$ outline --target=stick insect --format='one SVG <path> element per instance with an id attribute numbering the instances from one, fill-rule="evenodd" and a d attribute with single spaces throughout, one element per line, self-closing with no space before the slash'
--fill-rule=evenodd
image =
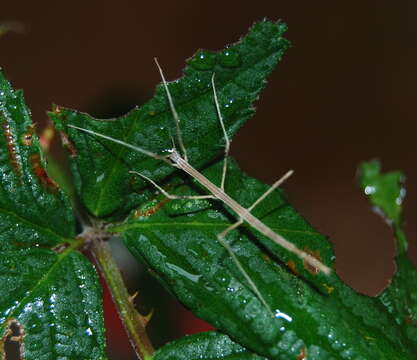
<path id="1" fill-rule="evenodd" d="M 233 210 L 238 216 L 238 221 L 228 227 L 217 235 L 218 241 L 230 255 L 235 264 L 258 298 L 272 315 L 272 311 L 254 282 L 244 268 L 230 246 L 225 240 L 228 233 L 237 228 L 245 222 L 265 236 L 290 252 L 295 254 L 314 268 L 328 275 L 333 271 L 317 259 L 311 255 L 304 251 L 275 232 L 250 212 L 264 199 L 273 191 L 281 185 L 286 179 L 292 175 L 293 171 L 289 171 L 277 181 L 261 196 L 248 208 L 245 208 L 227 194 L 224 189 L 227 170 L 227 160 L 229 155 L 230 143 L 226 130 L 221 112 L 215 84 L 215 76 L 214 72 L 211 81 L 215 106 L 217 115 L 225 141 L 224 160 L 220 187 L 214 184 L 191 165 L 188 161 L 187 152 L 182 137 L 180 125 L 180 119 L 176 109 L 163 72 L 156 58 L 155 62 L 158 68 L 162 81 L 172 115 L 175 123 L 179 150 L 176 149 L 174 139 L 173 146 L 168 155 L 160 155 L 139 147 L 97 132 L 69 124 L 69 127 L 103 138 L 127 147 L 148 156 L 165 162 L 174 167 L 182 170 L 206 188 L 210 194 L 194 196 L 183 196 L 173 195 L 168 193 L 154 181 L 145 175 L 135 171 L 129 171 L 147 180 L 150 183 L 169 199 L 212 199 L 221 201 Z"/>

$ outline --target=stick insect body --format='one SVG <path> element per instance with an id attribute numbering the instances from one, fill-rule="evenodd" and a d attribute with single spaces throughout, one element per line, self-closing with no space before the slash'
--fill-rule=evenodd
<path id="1" fill-rule="evenodd" d="M 173 166 L 182 170 L 196 180 L 210 192 L 210 195 L 190 196 L 182 196 L 172 195 L 168 193 L 151 179 L 144 175 L 135 171 L 130 171 L 145 179 L 152 184 L 168 198 L 173 199 L 216 199 L 221 201 L 228 206 L 237 214 L 239 218 L 237 222 L 228 227 L 218 235 L 218 240 L 223 247 L 227 250 L 237 267 L 248 283 L 256 295 L 272 315 L 273 314 L 269 306 L 253 281 L 241 264 L 231 247 L 224 240 L 227 234 L 245 222 L 262 234 L 287 250 L 295 254 L 314 268 L 328 275 L 331 273 L 331 269 L 314 257 L 301 249 L 278 234 L 253 215 L 251 213 L 254 207 L 258 204 L 289 177 L 292 173 L 292 171 L 287 172 L 284 176 L 277 181 L 253 204 L 249 208 L 245 208 L 227 194 L 224 190 L 225 179 L 227 166 L 227 160 L 230 144 L 221 114 L 214 82 L 214 73 L 212 79 L 212 85 L 217 114 L 220 122 L 226 143 L 225 150 L 225 155 L 221 183 L 221 187 L 215 185 L 191 165 L 188 161 L 186 150 L 181 135 L 180 122 L 178 114 L 176 110 L 162 70 L 155 58 L 161 76 L 172 114 L 174 118 L 176 126 L 178 142 L 182 155 L 174 146 L 168 155 L 160 155 L 111 137 L 96 132 L 69 124 L 68 126 L 122 145 L 151 157 L 161 160 L 168 163 Z"/>

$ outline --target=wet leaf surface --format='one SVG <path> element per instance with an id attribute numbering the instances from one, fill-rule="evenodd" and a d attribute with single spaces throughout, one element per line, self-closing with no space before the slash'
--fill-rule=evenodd
<path id="1" fill-rule="evenodd" d="M 264 360 L 266 359 L 253 353 L 252 353 L 238 344 L 233 342 L 228 336 L 217 332 L 207 332 L 184 337 L 165 346 L 157 352 L 154 357 L 154 360 L 173 360 L 192 359 L 190 358 L 205 360 L 230 360 L 234 359 L 249 360 Z"/>
<path id="2" fill-rule="evenodd" d="M 95 271 L 91 264 L 82 254 L 77 251 L 78 243 L 75 239 L 75 222 L 70 204 L 67 198 L 54 181 L 49 178 L 45 170 L 45 164 L 38 140 L 21 92 L 13 90 L 0 72 L 0 124 L 1 128 L 0 141 L 0 172 L 1 176 L 0 203 L 0 359 L 5 359 L 5 342 L 10 339 L 11 326 L 17 326 L 21 336 L 13 340 L 21 344 L 21 354 L 27 360 L 52 359 L 104 359 L 104 331 L 101 301 L 101 291 Z"/>
<path id="3" fill-rule="evenodd" d="M 142 191 L 148 184 L 135 176 L 129 174 L 129 170 L 141 171 L 150 178 L 159 181 L 172 173 L 173 167 L 122 146 L 92 136 L 66 126 L 70 124 L 93 130 L 146 149 L 156 153 L 160 153 L 172 148 L 171 135 L 176 136 L 175 126 L 164 89 L 161 85 L 156 88 L 156 94 L 151 100 L 122 117 L 104 121 L 76 111 L 56 107 L 50 116 L 60 130 L 64 131 L 68 136 L 68 144 L 72 154 L 72 169 L 77 190 L 83 202 L 90 212 L 96 216 L 123 215 L 146 199 L 148 195 Z M 254 25 L 248 34 L 237 43 L 218 53 L 201 50 L 189 59 L 182 78 L 168 85 L 181 121 L 181 130 L 184 144 L 187 149 L 190 162 L 198 168 L 211 161 L 222 152 L 224 142 L 215 107 L 211 78 L 215 73 L 215 82 L 222 114 L 229 137 L 233 136 L 244 123 L 254 112 L 253 104 L 266 84 L 266 79 L 289 46 L 288 41 L 282 37 L 286 29 L 286 24 L 263 21 Z"/>
<path id="4" fill-rule="evenodd" d="M 247 225 L 229 234 L 226 241 L 266 302 L 266 307 L 226 250 L 217 239 L 217 234 L 236 221 L 232 213 L 219 202 L 203 200 L 166 200 L 163 195 L 158 195 L 131 214 L 127 221 L 112 229 L 123 234 L 126 245 L 136 257 L 152 268 L 158 278 L 177 298 L 197 315 L 228 335 L 238 343 L 259 355 L 274 359 L 293 359 L 303 353 L 308 354 L 308 359 L 413 359 L 414 355 L 402 329 L 388 313 L 377 299 L 358 294 L 346 285 L 333 273 L 330 277 L 312 272 L 302 261 L 280 249 L 268 239 L 263 237 Z M 321 257 L 326 264 L 331 265 L 332 251 L 326 239 L 316 231 L 289 205 L 281 191 L 275 191 L 254 210 L 254 214 L 273 229 L 292 242 L 310 249 Z M 232 162 L 228 171 L 227 194 L 247 207 L 266 190 L 267 186 L 245 175 Z M 170 186 L 171 194 L 202 194 L 202 188 L 195 183 Z M 219 181 L 223 164 L 218 163 L 204 171 L 204 175 L 215 183 Z M 284 265 L 293 262 L 291 267 Z"/>

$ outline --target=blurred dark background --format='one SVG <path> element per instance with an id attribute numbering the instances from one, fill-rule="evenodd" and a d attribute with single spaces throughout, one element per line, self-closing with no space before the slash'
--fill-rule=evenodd
<path id="1" fill-rule="evenodd" d="M 287 35 L 293 46 L 272 76 L 266 89 L 257 105 L 257 114 L 239 133 L 233 142 L 232 154 L 247 173 L 269 183 L 291 168 L 297 172 L 285 186 L 291 201 L 306 218 L 323 233 L 329 235 L 335 245 L 338 272 L 345 281 L 361 292 L 374 295 L 386 285 L 394 269 L 392 260 L 393 244 L 391 232 L 381 219 L 372 213 L 365 198 L 355 185 L 355 172 L 360 161 L 379 157 L 385 170 L 403 169 L 407 176 L 407 197 L 405 201 L 405 226 L 411 240 L 410 253 L 417 260 L 417 215 L 416 125 L 417 65 L 417 2 L 409 0 L 395 2 L 386 0 L 353 2 L 317 1 L 274 1 L 240 2 L 212 0 L 198 1 L 147 2 L 122 0 L 115 2 L 97 0 L 64 2 L 47 0 L 40 2 L 9 2 L 2 5 L 0 20 L 18 20 L 26 26 L 26 33 L 6 35 L 0 42 L 0 65 L 15 87 L 24 89 L 26 98 L 39 129 L 46 124 L 46 111 L 54 103 L 88 112 L 100 117 L 119 115 L 152 96 L 155 86 L 160 80 L 152 58 L 157 56 L 170 80 L 180 77 L 185 60 L 199 48 L 216 50 L 239 39 L 253 22 L 263 18 L 282 19 L 290 26 Z M 126 351 L 125 355 L 115 355 L 114 359 L 130 358 Z"/>

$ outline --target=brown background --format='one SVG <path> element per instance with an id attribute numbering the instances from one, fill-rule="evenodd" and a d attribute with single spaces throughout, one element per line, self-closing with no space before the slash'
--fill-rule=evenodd
<path id="1" fill-rule="evenodd" d="M 294 45 L 273 75 L 258 105 L 258 112 L 233 141 L 232 153 L 248 173 L 270 183 L 290 168 L 296 169 L 296 174 L 285 186 L 292 202 L 319 230 L 330 236 L 335 245 L 338 272 L 352 287 L 372 295 L 383 288 L 394 269 L 392 261 L 393 245 L 390 229 L 380 219 L 372 214 L 365 199 L 355 186 L 355 170 L 361 161 L 376 157 L 382 160 L 385 170 L 402 169 L 407 175 L 408 195 L 405 204 L 405 223 L 410 238 L 412 258 L 417 259 L 416 235 L 417 184 L 416 157 L 417 24 L 415 20 L 417 2 L 410 0 L 394 1 L 258 1 L 245 4 L 239 1 L 155 1 L 149 2 L 120 0 L 116 2 L 94 0 L 65 2 L 47 1 L 9 2 L 1 6 L 1 20 L 20 20 L 29 30 L 24 34 L 11 34 L 0 40 L 0 64 L 15 87 L 23 88 L 35 122 L 44 122 L 51 102 L 89 112 L 97 116 L 119 115 L 130 107 L 151 97 L 159 77 L 152 58 L 158 57 L 169 79 L 179 78 L 185 60 L 200 47 L 215 50 L 239 39 L 254 21 L 264 18 L 275 19 L 281 18 L 290 25 L 287 36 Z"/>

